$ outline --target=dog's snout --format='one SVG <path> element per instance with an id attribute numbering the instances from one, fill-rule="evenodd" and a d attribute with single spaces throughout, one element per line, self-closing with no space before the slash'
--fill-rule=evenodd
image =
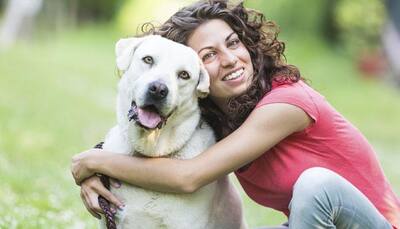
<path id="1" fill-rule="evenodd" d="M 156 81 L 157 82 L 152 82 L 149 86 L 148 91 L 149 95 L 154 99 L 159 100 L 163 99 L 167 96 L 169 91 L 168 92 L 168 87 L 163 83 Z"/>

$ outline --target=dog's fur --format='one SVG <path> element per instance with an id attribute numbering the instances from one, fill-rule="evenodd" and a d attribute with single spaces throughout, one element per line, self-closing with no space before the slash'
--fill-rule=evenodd
<path id="1" fill-rule="evenodd" d="M 116 43 L 117 67 L 123 74 L 118 85 L 117 110 L 117 125 L 111 129 L 106 138 L 103 148 L 109 151 L 132 155 L 139 154 L 150 157 L 167 157 L 183 159 L 192 158 L 204 151 L 215 142 L 212 130 L 206 123 L 201 121 L 198 99 L 207 95 L 209 88 L 209 77 L 196 53 L 188 47 L 157 36 L 145 36 L 147 37 L 122 39 Z M 226 176 L 190 194 L 180 194 L 164 193 L 147 190 L 124 183 L 120 188 L 110 190 L 125 203 L 124 210 L 117 212 L 116 219 L 118 228 L 152 229 L 151 228 L 190 229 L 230 229 L 246 227 L 242 215 L 241 200 L 237 192 Z M 130 121 L 129 115 L 133 100 L 138 108 L 152 104 L 161 116 L 169 119 L 158 128 L 147 128 L 135 121 Z M 149 85 L 154 82 L 161 82 L 168 90 L 168 95 L 161 101 L 155 102 L 148 98 Z M 179 72 L 185 70 L 191 78 L 185 79 L 179 76 Z M 154 62 L 149 64 L 142 58 L 151 56 Z"/>

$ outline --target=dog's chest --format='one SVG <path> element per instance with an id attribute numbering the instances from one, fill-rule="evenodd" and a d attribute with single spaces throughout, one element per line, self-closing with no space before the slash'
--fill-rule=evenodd
<path id="1" fill-rule="evenodd" d="M 127 225 L 135 225 L 135 229 L 139 225 L 148 225 L 142 228 L 193 228 L 193 225 L 207 225 L 209 217 L 208 213 L 213 201 L 214 195 L 210 195 L 210 193 L 215 193 L 217 183 L 213 183 L 208 185 L 191 194 L 179 194 L 163 193 L 146 190 L 127 184 L 123 184 L 119 189 L 112 189 L 112 192 L 124 202 L 126 207 L 117 214 L 117 220 L 123 227 L 121 228 L 132 228 Z"/>
<path id="2" fill-rule="evenodd" d="M 118 212 L 116 219 L 118 228 L 133 228 L 137 229 L 166 228 L 176 229 L 197 228 L 215 228 L 209 225 L 213 218 L 210 214 L 216 194 L 219 189 L 217 182 L 214 182 L 190 194 L 176 194 L 155 192 L 127 184 L 123 184 L 119 189 L 110 189 L 116 196 L 124 202 L 125 206 L 124 210 Z M 185 141 L 181 138 L 173 137 L 173 144 L 160 144 L 169 146 L 174 145 L 177 150 L 171 157 L 183 159 L 187 159 L 192 158 L 204 151 L 209 146 L 214 143 L 214 138 L 210 127 L 199 128 Z M 137 138 L 131 145 L 120 139 L 128 139 L 133 136 L 122 138 L 125 134 L 117 128 L 113 131 L 107 139 L 105 145 L 107 150 L 113 151 L 121 148 L 120 153 L 128 154 L 133 150 L 126 150 L 131 146 L 134 150 L 139 144 L 141 138 Z M 176 147 L 176 146 L 182 145 L 182 147 Z"/>
<path id="3" fill-rule="evenodd" d="M 126 207 L 117 217 L 123 227 L 121 228 L 171 228 L 175 229 L 198 228 L 213 228 L 208 226 L 210 223 L 210 210 L 212 207 L 218 184 L 214 182 L 190 194 L 179 194 L 163 193 L 142 189 L 138 187 L 127 184 L 123 184 L 120 189 L 113 189 L 112 192 L 124 202 Z M 193 138 L 189 141 L 176 153 L 171 157 L 185 159 L 193 158 L 204 150 L 208 146 L 212 143 L 213 138 L 208 135 L 204 135 L 195 134 Z"/>

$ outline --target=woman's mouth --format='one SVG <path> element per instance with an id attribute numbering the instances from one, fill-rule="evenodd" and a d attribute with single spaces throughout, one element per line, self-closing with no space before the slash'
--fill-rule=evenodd
<path id="1" fill-rule="evenodd" d="M 243 75 L 244 71 L 244 68 L 241 68 L 236 71 L 229 74 L 222 78 L 222 81 L 231 81 L 235 80 L 239 78 Z"/>

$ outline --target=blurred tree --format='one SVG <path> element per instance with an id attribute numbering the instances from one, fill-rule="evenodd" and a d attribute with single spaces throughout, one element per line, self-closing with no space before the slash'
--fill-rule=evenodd
<path id="1" fill-rule="evenodd" d="M 386 66 L 381 49 L 381 36 L 383 25 L 386 19 L 386 13 L 383 0 L 338 0 L 337 6 L 335 10 L 335 22 L 338 28 L 340 41 L 346 49 L 355 55 L 356 64 L 359 70 L 364 76 L 373 77 L 381 76 L 385 72 Z"/>
<path id="2" fill-rule="evenodd" d="M 282 29 L 283 34 L 296 34 L 296 36 L 301 36 L 307 34 L 322 36 L 331 40 L 335 40 L 336 29 L 333 18 L 333 11 L 335 7 L 336 1 L 330 0 L 305 0 L 301 1 L 283 0 L 249 0 L 244 2 L 247 7 L 256 9 L 264 13 L 267 19 L 275 21 Z"/>
<path id="3" fill-rule="evenodd" d="M 0 12 L 1 10 L 2 12 L 5 5 L 5 1 L 7 0 L 0 0 Z"/>
<path id="4" fill-rule="evenodd" d="M 386 15 L 383 1 L 379 0 L 337 0 L 338 2 L 335 11 L 335 22 L 339 30 L 339 35 L 342 42 L 352 51 L 359 52 L 356 50 L 365 49 L 374 49 L 380 45 L 380 36 L 382 28 Z"/>
<path id="5" fill-rule="evenodd" d="M 124 0 L 116 0 L 112 1 L 104 0 L 7 0 L 0 0 L 0 9 L 4 9 L 4 15 L 2 15 L 3 20 L 0 26 L 0 47 L 7 47 L 11 45 L 19 38 L 30 37 L 35 27 L 39 27 L 44 30 L 60 31 L 67 27 L 73 27 L 83 22 L 94 22 L 100 21 L 104 22 L 111 21 Z"/>
<path id="6" fill-rule="evenodd" d="M 104 0 L 44 0 L 43 13 L 40 15 L 41 19 L 41 23 L 47 26 L 52 28 L 61 29 L 65 27 L 75 26 L 83 22 L 99 22 L 97 21 L 106 22 L 112 20 L 119 8 L 125 0 L 116 0 L 112 1 Z"/>
<path id="7" fill-rule="evenodd" d="M 119 8 L 123 3 L 125 1 L 121 0 L 115 0 L 111 1 L 107 0 L 74 0 L 75 2 L 75 9 L 77 12 L 76 14 L 79 21 L 91 21 L 96 20 L 107 21 L 111 20 L 116 13 Z"/>
<path id="8" fill-rule="evenodd" d="M 0 48 L 6 48 L 14 44 L 18 38 L 25 37 L 29 37 L 33 31 L 34 21 L 36 15 L 41 8 L 42 4 L 42 0 L 9 0 L 7 5 L 5 9 L 4 18 L 1 25 L 0 30 Z"/>
<path id="9" fill-rule="evenodd" d="M 147 22 L 152 22 L 156 25 L 159 25 L 165 21 L 174 13 L 180 8 L 183 7 L 192 2 L 195 2 L 195 0 L 156 0 L 148 1 L 130 0 L 126 0 L 120 9 L 117 16 L 117 26 L 124 34 L 129 35 L 134 35 L 140 31 L 139 26 Z"/>
<path id="10" fill-rule="evenodd" d="M 325 36 L 331 40 L 335 40 L 336 29 L 333 18 L 336 1 L 330 0 L 305 0 L 301 1 L 283 0 L 245 0 L 244 2 L 247 7 L 253 8 L 263 12 L 268 19 L 276 21 L 282 29 L 284 33 L 306 34 L 315 34 L 319 36 Z M 130 34 L 135 33 L 139 25 L 149 21 L 153 21 L 158 23 L 162 23 L 178 9 L 196 0 L 157 0 L 149 1 L 127 0 L 121 7 L 117 17 L 118 28 L 125 33 Z M 239 2 L 239 0 L 230 0 L 232 3 Z"/>
<path id="11" fill-rule="evenodd" d="M 388 13 L 388 17 L 382 36 L 382 40 L 384 53 L 389 64 L 391 70 L 391 74 L 389 76 L 392 82 L 394 82 L 400 89 L 400 12 L 400 0 L 386 0 L 385 5 Z"/>

